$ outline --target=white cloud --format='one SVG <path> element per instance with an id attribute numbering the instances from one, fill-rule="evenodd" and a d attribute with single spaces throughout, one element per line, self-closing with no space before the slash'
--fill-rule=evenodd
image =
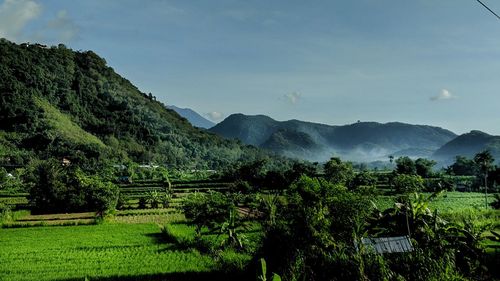
<path id="1" fill-rule="evenodd" d="M 39 17 L 41 13 L 42 9 L 41 5 L 40 5 L 34 1 L 28 0 L 5 0 L 0 6 L 0 37 L 3 37 L 13 41 L 18 41 L 23 40 L 23 30 L 26 25 L 31 21 Z"/>
<path id="2" fill-rule="evenodd" d="M 296 92 L 292 92 L 294 93 L 289 93 L 284 95 L 285 100 L 294 105 L 300 100 L 301 96 L 301 94 Z"/>
<path id="3" fill-rule="evenodd" d="M 218 121 L 222 120 L 224 116 L 224 114 L 220 112 L 214 111 L 212 112 L 206 113 L 205 116 L 207 116 L 210 120 L 218 122 L 216 121 Z"/>
<path id="4" fill-rule="evenodd" d="M 66 43 L 71 41 L 77 38 L 79 32 L 79 28 L 68 15 L 66 10 L 60 10 L 57 14 L 55 18 L 48 21 L 44 28 L 37 32 L 37 36 L 44 41 L 49 41 L 52 43 Z"/>
<path id="5" fill-rule="evenodd" d="M 34 0 L 5 0 L 0 6 L 0 38 L 5 38 L 19 43 L 29 41 L 49 44 L 68 43 L 78 37 L 79 32 L 79 28 L 69 16 L 66 10 L 61 10 L 51 19 L 45 22 L 40 22 L 43 6 Z M 30 31 L 26 31 L 26 26 L 32 21 L 36 21 L 36 26 Z"/>
<path id="6" fill-rule="evenodd" d="M 442 89 L 440 93 L 438 95 L 434 96 L 433 96 L 429 99 L 433 101 L 444 100 L 449 100 L 454 99 L 457 97 L 451 93 L 451 92 L 446 89 Z"/>

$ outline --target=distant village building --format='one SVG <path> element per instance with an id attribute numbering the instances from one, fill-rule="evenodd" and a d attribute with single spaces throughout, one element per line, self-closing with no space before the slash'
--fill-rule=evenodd
<path id="1" fill-rule="evenodd" d="M 138 166 L 139 168 L 148 169 L 155 169 L 159 167 L 158 165 L 148 164 L 143 164 Z"/>
<path id="2" fill-rule="evenodd" d="M 62 158 L 61 162 L 62 166 L 65 166 L 66 167 L 71 165 L 71 161 L 67 158 L 65 157 L 63 158 Z"/>

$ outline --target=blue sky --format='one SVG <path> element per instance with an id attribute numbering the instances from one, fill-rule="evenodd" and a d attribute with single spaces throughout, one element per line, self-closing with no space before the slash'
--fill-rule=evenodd
<path id="1" fill-rule="evenodd" d="M 93 50 L 106 59 L 109 65 L 145 92 L 151 92 L 165 103 L 194 109 L 216 121 L 232 113 L 265 114 L 278 120 L 297 119 L 336 125 L 364 121 L 388 122 L 393 121 L 441 126 L 458 133 L 477 129 L 500 136 L 500 21 L 473 0 L 397 0 L 313 1 L 246 1 L 207 0 L 203 1 L 123 0 L 92 0 L 78 1 L 56 0 L 0 0 L 0 35 L 16 42 L 37 41 L 47 44 L 63 43 L 76 50 Z M 494 10 L 500 13 L 500 0 L 482 0 Z"/>

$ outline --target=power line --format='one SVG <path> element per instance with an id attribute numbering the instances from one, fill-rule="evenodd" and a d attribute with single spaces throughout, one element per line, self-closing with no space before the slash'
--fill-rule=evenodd
<path id="1" fill-rule="evenodd" d="M 486 5 L 482 2 L 479 0 L 475 0 L 478 2 L 490 12 L 500 20 L 500 16 L 497 14 Z"/>

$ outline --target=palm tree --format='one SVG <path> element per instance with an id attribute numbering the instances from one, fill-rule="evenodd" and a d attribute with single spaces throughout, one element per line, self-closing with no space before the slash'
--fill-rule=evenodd
<path id="1" fill-rule="evenodd" d="M 479 169 L 482 174 L 484 178 L 485 194 L 485 204 L 486 208 L 488 207 L 487 198 L 487 181 L 488 173 L 492 168 L 494 160 L 493 156 L 491 154 L 488 150 L 485 150 L 475 155 L 474 160 L 474 162 L 478 165 L 480 169 Z"/>

